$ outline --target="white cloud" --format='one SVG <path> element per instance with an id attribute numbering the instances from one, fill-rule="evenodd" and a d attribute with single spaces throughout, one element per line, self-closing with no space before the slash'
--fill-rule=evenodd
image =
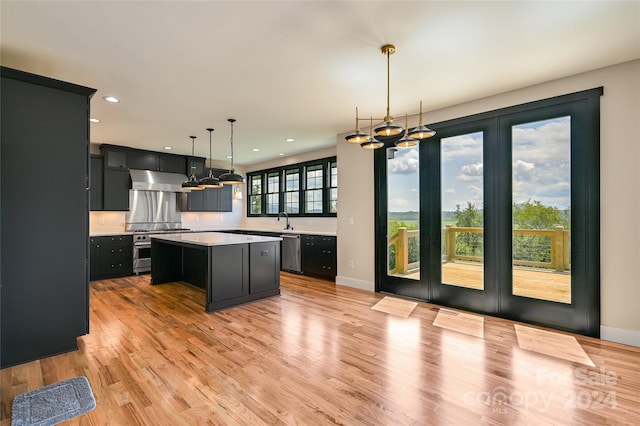
<path id="1" fill-rule="evenodd" d="M 483 163 L 473 163 L 475 164 L 465 165 L 461 167 L 460 174 L 456 176 L 456 180 L 462 182 L 482 182 L 483 176 Z"/>
<path id="2" fill-rule="evenodd" d="M 419 151 L 415 148 L 408 149 L 398 149 L 395 153 L 395 158 L 391 160 L 388 160 L 388 169 L 390 174 L 411 174 L 419 172 Z"/>

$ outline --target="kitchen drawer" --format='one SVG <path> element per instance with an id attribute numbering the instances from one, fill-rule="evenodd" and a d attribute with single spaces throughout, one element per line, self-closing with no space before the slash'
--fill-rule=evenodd
<path id="1" fill-rule="evenodd" d="M 133 264 L 132 260 L 133 250 L 133 237 L 130 235 L 118 235 L 114 236 L 110 236 L 90 237 L 90 280 L 133 275 Z"/>
<path id="2" fill-rule="evenodd" d="M 335 279 L 337 266 L 336 247 L 336 238 L 332 236 L 310 235 L 302 235 L 302 264 L 303 274 L 316 276 L 329 279 Z"/>

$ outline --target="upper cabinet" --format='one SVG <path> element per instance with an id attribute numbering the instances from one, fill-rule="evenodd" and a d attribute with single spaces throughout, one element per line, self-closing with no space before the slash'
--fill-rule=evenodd
<path id="1" fill-rule="evenodd" d="M 182 211 L 215 212 L 232 212 L 232 193 L 233 189 L 231 185 L 225 185 L 221 188 L 210 188 L 200 191 L 192 191 L 188 193 L 183 193 L 181 203 Z M 211 169 L 215 178 L 228 171 L 223 169 Z M 209 169 L 205 169 L 203 175 L 206 174 L 208 175 Z"/>
<path id="2" fill-rule="evenodd" d="M 97 211 L 104 210 L 103 205 L 103 157 L 92 155 L 90 161 L 90 211 Z"/>
<path id="3" fill-rule="evenodd" d="M 197 178 L 201 178 L 205 176 L 205 159 L 201 157 L 187 157 L 187 171 L 186 169 L 187 176 L 195 175 Z"/>
<path id="4" fill-rule="evenodd" d="M 186 165 L 187 161 L 185 156 L 181 156 L 177 155 L 160 153 L 158 159 L 159 157 L 159 171 L 164 172 L 176 173 L 187 174 Z"/>
<path id="5" fill-rule="evenodd" d="M 194 157 L 143 150 L 120 146 L 104 144 L 100 147 L 102 155 L 102 182 L 98 182 L 97 176 L 92 173 L 92 199 L 91 210 L 122 211 L 129 211 L 129 191 L 132 187 L 128 169 L 149 170 L 190 175 L 192 169 L 198 178 L 205 175 L 205 159 L 201 157 Z M 101 186 L 100 204 L 97 199 L 98 186 Z"/>

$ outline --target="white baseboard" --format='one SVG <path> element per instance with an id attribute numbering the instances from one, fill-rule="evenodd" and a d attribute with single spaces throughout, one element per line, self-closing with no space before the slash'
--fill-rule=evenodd
<path id="1" fill-rule="evenodd" d="M 601 325 L 600 328 L 600 338 L 603 340 L 635 346 L 640 347 L 640 331 L 633 330 L 623 329 Z"/>
<path id="2" fill-rule="evenodd" d="M 336 284 L 342 285 L 359 289 L 369 291 L 375 291 L 375 284 L 372 282 L 350 278 L 340 276 L 336 276 L 335 280 Z"/>

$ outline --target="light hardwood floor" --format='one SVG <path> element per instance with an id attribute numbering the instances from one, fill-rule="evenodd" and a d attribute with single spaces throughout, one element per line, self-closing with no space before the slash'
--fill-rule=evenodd
<path id="1" fill-rule="evenodd" d="M 371 309 L 383 296 L 291 274 L 282 273 L 282 295 L 209 315 L 204 312 L 204 291 L 179 283 L 150 286 L 149 275 L 91 282 L 91 333 L 79 339 L 80 350 L 1 370 L 2 425 L 10 425 L 12 397 L 38 387 L 82 375 L 88 377 L 98 404 L 92 412 L 64 423 L 71 425 L 290 425 L 461 425 L 640 424 L 640 349 L 575 335 L 595 367 L 519 348 L 514 322 L 488 317 L 464 319 L 476 329 L 468 334 L 449 317 L 439 326 L 432 325 L 441 308 L 421 302 L 406 319 Z M 439 314 L 455 316 L 455 309 Z"/>

